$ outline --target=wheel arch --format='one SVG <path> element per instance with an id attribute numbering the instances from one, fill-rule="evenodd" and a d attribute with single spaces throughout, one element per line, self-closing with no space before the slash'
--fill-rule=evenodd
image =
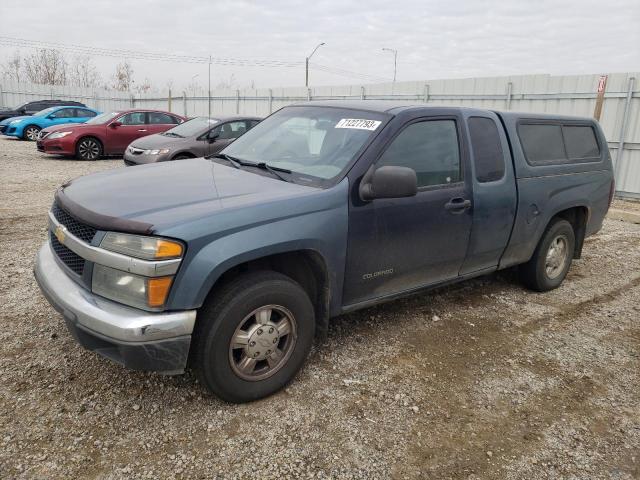
<path id="1" fill-rule="evenodd" d="M 43 127 L 40 126 L 36 123 L 28 123 L 22 127 L 22 129 L 20 132 L 20 138 L 24 139 L 27 137 L 25 137 L 27 129 L 31 127 L 35 127 L 39 129 L 40 130 L 42 130 Z M 18 133 L 17 130 L 16 133 Z"/>
<path id="2" fill-rule="evenodd" d="M 175 160 L 180 156 L 188 158 L 198 158 L 193 153 L 187 150 L 183 151 L 180 151 L 172 155 L 171 160 Z"/>
<path id="3" fill-rule="evenodd" d="M 560 218 L 569 222 L 573 228 L 575 237 L 575 244 L 573 258 L 577 259 L 581 258 L 582 249 L 586 233 L 586 227 L 590 217 L 590 209 L 585 205 L 576 205 L 562 210 L 553 215 L 547 224 L 545 231 L 549 224 L 556 219 Z"/>
<path id="4" fill-rule="evenodd" d="M 86 139 L 91 138 L 95 140 L 100 144 L 102 156 L 103 155 L 105 154 L 104 143 L 100 137 L 94 134 L 90 134 L 89 133 L 79 136 L 76 140 L 74 146 L 74 150 L 77 156 L 78 148 L 78 147 L 81 142 L 82 141 Z"/>
<path id="5" fill-rule="evenodd" d="M 256 252 L 248 257 L 238 257 L 231 259 L 211 274 L 209 278 L 202 297 L 204 302 L 223 286 L 238 276 L 253 271 L 274 271 L 282 274 L 290 278 L 302 286 L 307 293 L 314 307 L 316 320 L 316 332 L 318 337 L 324 338 L 327 333 L 330 310 L 330 279 L 328 266 L 326 261 L 320 252 L 311 248 L 292 249 L 269 254 L 260 254 Z"/>

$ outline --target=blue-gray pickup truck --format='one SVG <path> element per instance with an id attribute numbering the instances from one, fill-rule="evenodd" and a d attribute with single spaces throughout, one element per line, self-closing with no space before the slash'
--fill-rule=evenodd
<path id="1" fill-rule="evenodd" d="M 70 331 L 81 345 L 130 368 L 176 374 L 194 367 L 205 387 L 227 401 L 246 402 L 274 393 L 292 379 L 303 364 L 314 339 L 326 333 L 330 317 L 426 289 L 518 265 L 523 283 L 537 292 L 559 287 L 574 259 L 580 258 L 584 239 L 600 229 L 614 193 L 611 157 L 601 128 L 593 119 L 460 108 L 365 102 L 307 102 L 280 109 L 215 156 L 113 170 L 76 179 L 58 188 L 49 216 L 49 238 L 36 257 L 35 276 L 45 296 L 63 316 Z"/>

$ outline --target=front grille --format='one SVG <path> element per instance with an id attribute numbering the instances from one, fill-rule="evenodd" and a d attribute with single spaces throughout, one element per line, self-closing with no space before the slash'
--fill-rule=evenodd
<path id="1" fill-rule="evenodd" d="M 55 202 L 52 207 L 52 212 L 55 217 L 61 224 L 65 226 L 70 233 L 87 243 L 91 243 L 97 231 L 94 227 L 89 226 L 79 221 L 58 206 Z"/>
<path id="2" fill-rule="evenodd" d="M 134 155 L 139 155 L 143 153 L 144 151 L 144 149 L 142 149 L 130 146 L 129 149 L 128 147 L 130 153 Z"/>
<path id="3" fill-rule="evenodd" d="M 75 273 L 81 276 L 84 270 L 85 260 L 59 242 L 55 235 L 50 232 L 50 239 L 52 248 L 60 260 Z"/>
<path id="4" fill-rule="evenodd" d="M 38 135 L 38 140 L 41 140 L 47 137 L 51 132 L 45 132 L 41 130 Z"/>

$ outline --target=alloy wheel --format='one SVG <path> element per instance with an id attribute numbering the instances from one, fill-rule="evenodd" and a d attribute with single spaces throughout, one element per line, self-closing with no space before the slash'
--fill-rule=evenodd
<path id="1" fill-rule="evenodd" d="M 545 261 L 545 271 L 548 278 L 553 279 L 557 278 L 563 271 L 568 259 L 568 239 L 563 235 L 559 235 L 552 240 L 548 249 Z"/>
<path id="2" fill-rule="evenodd" d="M 36 141 L 38 137 L 40 131 L 41 130 L 36 127 L 28 127 L 25 131 L 25 135 L 28 140 L 31 141 Z"/>
<path id="3" fill-rule="evenodd" d="M 296 339 L 296 320 L 290 311 L 283 306 L 275 305 L 265 305 L 254 310 L 241 321 L 230 340 L 229 351 L 229 359 L 233 372 L 239 377 L 245 380 L 252 381 L 262 380 L 273 375 L 285 365 L 294 350 Z"/>
<path id="4" fill-rule="evenodd" d="M 85 139 L 79 144 L 78 149 L 81 158 L 88 160 L 93 160 L 98 157 L 100 152 L 100 148 L 96 141 L 89 139 Z"/>

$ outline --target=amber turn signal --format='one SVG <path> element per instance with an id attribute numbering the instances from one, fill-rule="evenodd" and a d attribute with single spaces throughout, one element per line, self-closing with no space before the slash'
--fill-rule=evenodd
<path id="1" fill-rule="evenodd" d="M 179 243 L 163 239 L 158 239 L 156 245 L 156 252 L 155 257 L 159 259 L 166 258 L 171 258 L 180 257 L 183 252 L 183 246 Z"/>
<path id="2" fill-rule="evenodd" d="M 165 304 L 172 282 L 173 277 L 157 277 L 147 279 L 147 302 L 149 307 L 161 307 Z"/>

